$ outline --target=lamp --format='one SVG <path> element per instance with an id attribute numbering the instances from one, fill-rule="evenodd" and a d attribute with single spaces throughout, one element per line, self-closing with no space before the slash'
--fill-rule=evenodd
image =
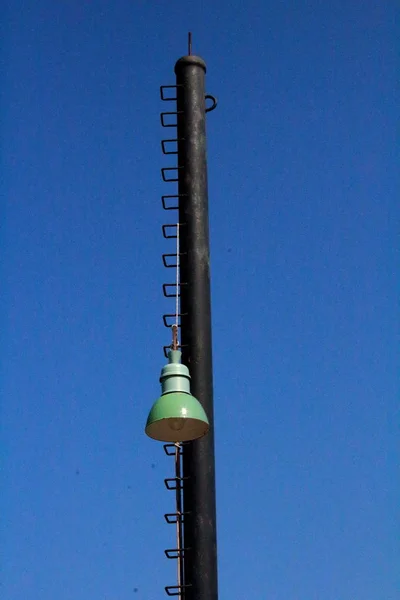
<path id="1" fill-rule="evenodd" d="M 177 350 L 170 350 L 168 354 L 169 363 L 163 367 L 160 378 L 162 393 L 150 410 L 145 429 L 146 434 L 153 439 L 166 442 L 182 442 L 195 440 L 205 435 L 209 429 L 209 422 L 201 403 L 190 393 L 190 376 L 188 368 L 181 363 L 181 352 Z"/>

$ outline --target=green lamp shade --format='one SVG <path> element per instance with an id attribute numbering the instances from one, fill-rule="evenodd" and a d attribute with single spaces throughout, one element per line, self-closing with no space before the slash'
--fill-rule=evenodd
<path id="1" fill-rule="evenodd" d="M 167 442 L 183 442 L 197 439 L 205 435 L 209 429 L 209 423 L 205 411 L 197 399 L 189 393 L 181 392 L 172 392 L 168 393 L 164 393 L 154 404 L 150 411 L 147 421 L 145 430 L 147 435 L 155 440 Z"/>

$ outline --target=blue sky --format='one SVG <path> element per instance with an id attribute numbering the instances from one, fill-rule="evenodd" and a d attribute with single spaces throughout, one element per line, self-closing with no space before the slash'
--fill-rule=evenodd
<path id="1" fill-rule="evenodd" d="M 208 115 L 208 140 L 214 358 L 220 598 L 274 600 L 394 600 L 399 596 L 398 496 L 397 262 L 398 188 L 398 7 L 391 1 L 178 2 L 174 1 L 6 2 L 3 51 L 2 177 L 5 197 L 2 212 L 2 285 L 1 418 L 2 476 L 1 587 L 4 600 L 156 600 L 175 582 L 175 570 L 162 552 L 173 543 L 174 533 L 162 520 L 174 503 L 162 482 L 174 469 L 159 444 L 145 437 L 143 430 L 148 410 L 159 393 L 158 374 L 164 362 L 162 346 L 170 341 L 160 316 L 174 309 L 162 296 L 161 285 L 170 274 L 162 268 L 161 253 L 173 250 L 161 236 L 163 184 L 158 170 L 169 163 L 161 153 L 159 85 L 174 83 L 173 63 L 186 52 L 187 31 L 193 31 L 193 50 L 208 62 L 207 91 L 219 97 L 218 109 Z"/>

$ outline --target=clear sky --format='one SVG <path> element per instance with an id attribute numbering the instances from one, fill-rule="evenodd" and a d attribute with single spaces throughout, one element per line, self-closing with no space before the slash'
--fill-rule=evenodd
<path id="1" fill-rule="evenodd" d="M 169 337 L 160 316 L 174 308 L 162 295 L 161 286 L 171 275 L 162 268 L 161 253 L 174 250 L 161 236 L 161 225 L 171 217 L 161 209 L 160 195 L 167 192 L 159 169 L 172 163 L 161 152 L 159 85 L 174 83 L 173 63 L 186 52 L 188 31 L 193 30 L 193 50 L 208 62 L 207 91 L 219 97 L 218 109 L 207 116 L 211 241 L 220 599 L 225 600 L 394 600 L 399 598 L 398 425 L 397 301 L 398 159 L 397 145 L 399 9 L 395 1 L 221 1 L 101 0 L 90 2 L 8 1 L 3 9 L 2 234 L 1 454 L 2 458 L 1 597 L 7 600 L 150 600 L 164 597 L 163 586 L 175 584 L 175 566 L 162 555 L 174 542 L 174 529 L 163 522 L 163 514 L 173 509 L 173 494 L 164 489 L 163 478 L 172 475 L 173 467 L 159 443 L 146 438 L 143 429 L 149 408 L 159 393 L 158 379 Z"/>

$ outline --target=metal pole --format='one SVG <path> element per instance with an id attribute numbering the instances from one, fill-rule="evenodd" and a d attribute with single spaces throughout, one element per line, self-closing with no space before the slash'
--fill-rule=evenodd
<path id="1" fill-rule="evenodd" d="M 183 361 L 190 369 L 192 394 L 202 403 L 210 422 L 209 434 L 199 440 L 183 445 L 183 473 L 184 477 L 183 498 L 185 515 L 184 530 L 185 558 L 184 562 L 185 588 L 184 600 L 218 600 L 217 567 L 215 473 L 213 406 L 212 358 L 208 202 L 206 148 L 205 63 L 199 56 L 189 55 L 178 60 L 175 66 L 177 91 L 178 131 L 178 176 L 180 237 L 181 317 L 181 339 L 183 354 Z"/>

